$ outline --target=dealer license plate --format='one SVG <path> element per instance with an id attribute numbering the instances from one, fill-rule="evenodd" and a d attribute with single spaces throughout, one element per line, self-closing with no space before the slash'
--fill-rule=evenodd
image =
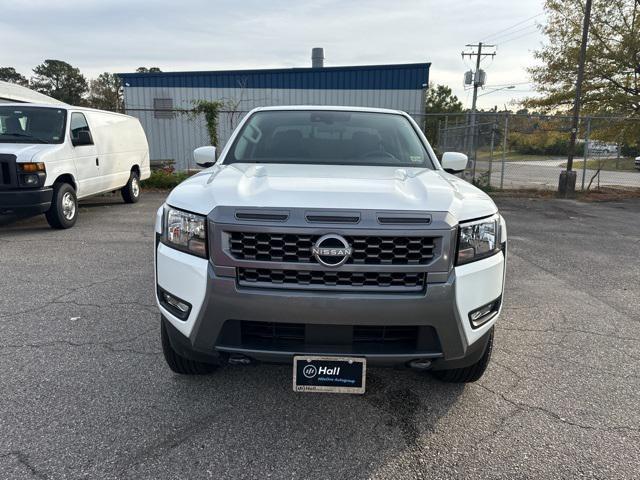
<path id="1" fill-rule="evenodd" d="M 293 364 L 293 390 L 297 392 L 319 392 L 342 393 L 361 394 L 365 393 L 366 377 L 366 359 L 358 357 L 307 356 L 295 356 Z"/>

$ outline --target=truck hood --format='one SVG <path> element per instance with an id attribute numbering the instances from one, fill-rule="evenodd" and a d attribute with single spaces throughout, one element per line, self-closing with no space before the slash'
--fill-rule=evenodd
<path id="1" fill-rule="evenodd" d="M 18 162 L 30 162 L 35 155 L 45 151 L 53 150 L 60 147 L 60 144 L 38 144 L 16 143 L 0 143 L 0 154 L 11 154 L 16 155 Z"/>
<path id="2" fill-rule="evenodd" d="M 490 215 L 497 211 L 495 204 L 485 193 L 466 182 L 441 170 L 432 170 L 419 168 L 373 167 L 365 166 L 264 164 L 237 164 L 217 165 L 201 172 L 183 182 L 170 193 L 166 203 L 174 207 L 205 215 L 217 206 L 259 207 L 280 208 L 357 209 L 448 212 L 460 221 Z"/>

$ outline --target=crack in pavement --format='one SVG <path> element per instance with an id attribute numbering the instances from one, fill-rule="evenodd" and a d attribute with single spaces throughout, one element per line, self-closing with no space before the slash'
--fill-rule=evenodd
<path id="1" fill-rule="evenodd" d="M 597 367 L 590 364 L 580 362 L 567 358 L 562 358 L 562 362 L 567 362 L 580 367 L 595 371 L 600 374 L 604 374 L 618 378 L 625 379 L 636 378 L 640 378 L 640 376 L 635 374 L 621 375 L 620 373 Z M 524 355 L 527 357 L 534 358 L 540 360 L 550 360 L 549 356 L 536 355 L 528 352 L 517 351 L 517 352 L 509 348 L 501 347 L 501 350 L 506 353 L 516 356 Z"/>
<path id="2" fill-rule="evenodd" d="M 153 331 L 158 329 L 154 327 L 146 330 L 132 337 L 123 339 L 106 342 L 102 341 L 76 342 L 68 340 L 56 340 L 48 342 L 19 344 L 10 344 L 0 345 L 0 349 L 42 348 L 53 347 L 63 345 L 74 347 L 101 346 L 113 352 L 126 351 L 131 351 L 131 353 L 136 353 L 150 355 L 156 355 L 162 352 L 148 352 L 131 349 L 117 349 L 112 346 L 119 345 L 131 342 L 151 333 Z"/>
<path id="3" fill-rule="evenodd" d="M 166 451 L 170 451 L 188 441 L 194 437 L 199 433 L 209 428 L 214 421 L 226 412 L 232 409 L 229 407 L 225 407 L 216 412 L 194 420 L 191 424 L 173 434 L 169 434 L 162 440 L 140 450 L 127 458 L 118 461 L 119 467 L 116 469 L 120 472 L 116 476 L 126 477 L 125 473 L 129 471 L 136 466 L 141 464 L 147 460 L 159 457 Z"/>
<path id="4" fill-rule="evenodd" d="M 40 305 L 19 311 L 8 313 L 0 313 L 0 318 L 5 318 L 26 313 L 28 313 L 39 310 L 57 302 L 67 296 L 85 289 L 91 288 L 95 286 L 105 284 L 117 280 L 116 277 L 112 279 L 108 279 L 91 283 L 87 285 L 75 288 L 70 291 L 55 297 L 53 299 L 46 302 L 42 305 Z"/>
<path id="5" fill-rule="evenodd" d="M 578 333 L 626 341 L 640 341 L 640 338 L 630 336 L 628 337 L 623 337 L 613 334 L 602 333 L 572 328 L 566 328 L 558 329 L 554 327 L 556 326 L 546 329 L 514 328 L 503 325 L 499 325 L 499 330 L 519 332 L 553 333 L 565 334 Z"/>
<path id="6" fill-rule="evenodd" d="M 45 473 L 38 470 L 30 461 L 27 455 L 21 451 L 17 450 L 13 450 L 15 451 L 10 451 L 4 454 L 0 454 L 0 458 L 7 458 L 12 456 L 16 458 L 19 463 L 27 468 L 30 473 L 36 478 L 45 480 L 49 477 Z"/>
<path id="7" fill-rule="evenodd" d="M 505 394 L 493 390 L 481 383 L 476 383 L 475 386 L 479 387 L 497 396 L 506 402 L 520 410 L 542 413 L 558 422 L 578 428 L 590 431 L 596 431 L 617 432 L 621 431 L 640 432 L 640 428 L 624 426 L 604 427 L 595 426 L 591 425 L 587 425 L 569 420 L 554 412 L 543 407 L 520 402 L 507 398 Z"/>
<path id="8" fill-rule="evenodd" d="M 640 319 L 635 319 L 630 313 L 620 310 L 618 306 L 604 300 L 604 299 L 586 291 L 579 285 L 575 284 L 568 279 L 565 279 L 561 277 L 556 273 L 549 269 L 540 265 L 533 261 L 521 255 L 517 255 L 512 253 L 512 255 L 516 256 L 523 261 L 543 271 L 558 281 L 571 287 L 570 290 L 575 291 L 576 289 L 590 298 L 600 302 L 625 318 L 635 323 L 640 322 Z"/>

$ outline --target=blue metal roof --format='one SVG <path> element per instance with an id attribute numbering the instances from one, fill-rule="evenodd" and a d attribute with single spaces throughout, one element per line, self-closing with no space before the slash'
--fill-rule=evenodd
<path id="1" fill-rule="evenodd" d="M 125 87 L 179 87 L 202 88 L 247 88 L 298 89 L 395 90 L 418 90 L 428 83 L 430 63 L 407 64 L 306 68 L 187 72 L 133 73 L 118 73 Z"/>

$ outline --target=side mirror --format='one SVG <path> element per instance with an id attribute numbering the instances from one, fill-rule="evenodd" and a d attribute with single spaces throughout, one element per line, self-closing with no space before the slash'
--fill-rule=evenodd
<path id="1" fill-rule="evenodd" d="M 195 162 L 198 165 L 204 168 L 210 167 L 214 165 L 216 161 L 216 146 L 204 146 L 195 149 L 193 153 Z"/>
<path id="2" fill-rule="evenodd" d="M 459 173 L 465 170 L 467 166 L 468 160 L 467 155 L 461 153 L 455 152 L 445 152 L 442 156 L 441 165 L 444 170 L 449 173 Z"/>
<path id="3" fill-rule="evenodd" d="M 82 130 L 77 133 L 76 138 L 72 138 L 72 142 L 73 146 L 78 146 L 93 145 L 92 137 L 90 132 L 86 130 Z"/>

